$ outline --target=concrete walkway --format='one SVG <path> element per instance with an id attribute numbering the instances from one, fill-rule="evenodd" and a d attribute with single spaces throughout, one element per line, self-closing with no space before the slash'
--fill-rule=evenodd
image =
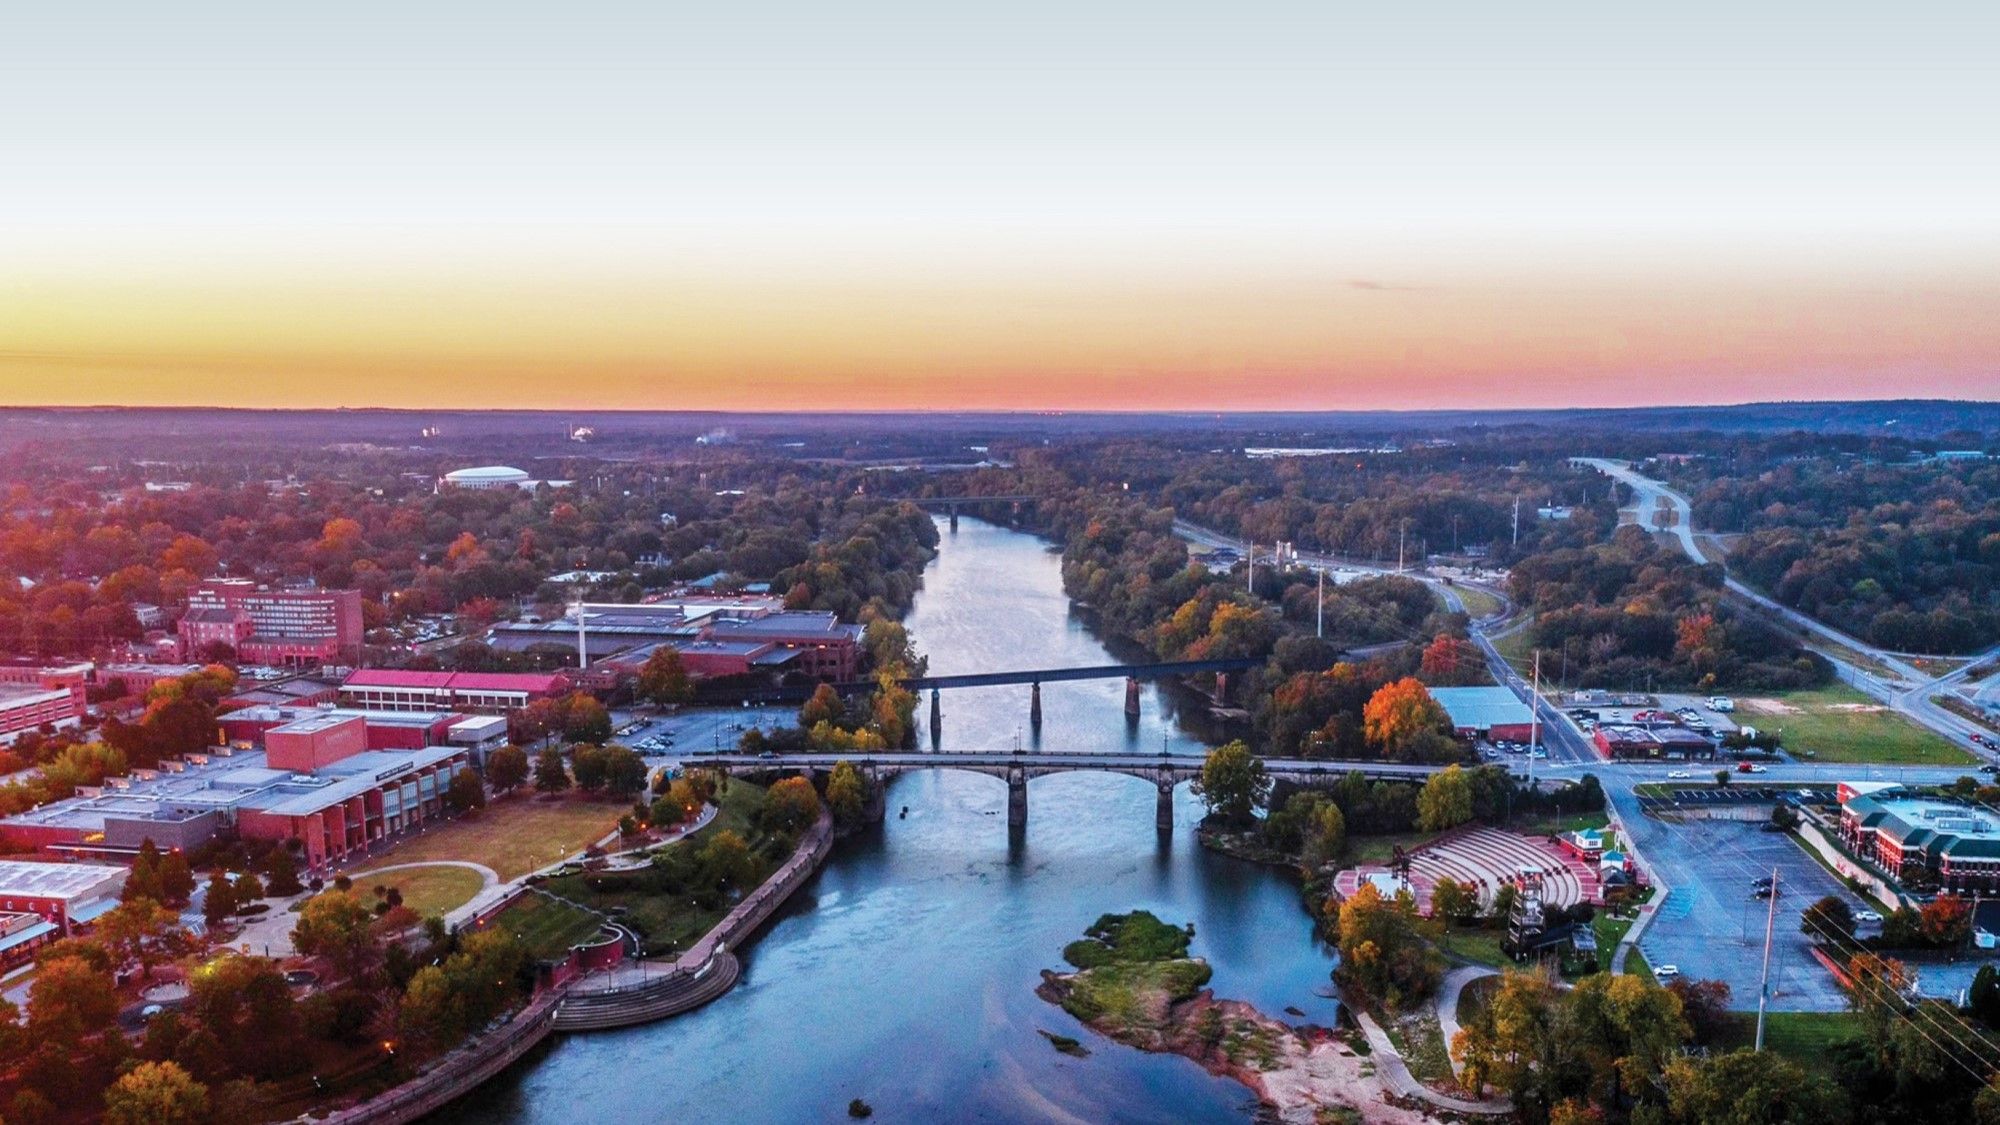
<path id="1" fill-rule="evenodd" d="M 1462 1075 L 1463 1065 L 1460 1059 L 1451 1053 L 1452 1044 L 1460 1028 L 1457 1016 L 1460 997 L 1464 987 L 1476 980 L 1498 975 L 1497 971 L 1486 966 L 1470 965 L 1453 969 L 1443 978 L 1436 1000 L 1437 1016 L 1442 1036 L 1455 1075 Z"/>
<path id="2" fill-rule="evenodd" d="M 1406 1063 L 1387 1034 L 1373 1018 L 1358 1007 L 1347 1005 L 1347 1010 L 1353 1015 L 1369 1044 L 1378 1074 L 1389 1088 L 1399 1096 L 1421 1100 L 1436 1108 L 1450 1112 L 1476 1116 L 1500 1116 L 1512 1114 L 1514 1107 L 1509 1099 L 1473 1100 L 1445 1095 L 1429 1088 L 1411 1074 Z"/>

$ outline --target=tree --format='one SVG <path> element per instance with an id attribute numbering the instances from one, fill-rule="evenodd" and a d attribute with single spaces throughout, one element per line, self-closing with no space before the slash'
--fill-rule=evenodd
<path id="1" fill-rule="evenodd" d="M 784 778 L 773 784 L 766 793 L 762 818 L 767 826 L 780 832 L 795 832 L 814 822 L 819 817 L 821 802 L 810 781 L 802 777 Z"/>
<path id="2" fill-rule="evenodd" d="M 266 1079 L 294 1072 L 306 1063 L 298 1009 L 278 962 L 267 958 L 227 953 L 199 967 L 189 978 L 190 994 L 187 1011 L 223 1045 L 232 1066 L 251 1077 Z"/>
<path id="3" fill-rule="evenodd" d="M 1724 787 L 1730 784 L 1732 777 L 1731 771 L 1727 769 L 1721 769 L 1716 771 L 1715 776 L 1715 782 L 1717 786 Z"/>
<path id="4" fill-rule="evenodd" d="M 1440 879 L 1433 888 L 1431 903 L 1431 918 L 1449 923 L 1461 923 L 1469 919 L 1476 913 L 1478 901 L 1473 887 L 1446 876 Z"/>
<path id="5" fill-rule="evenodd" d="M 571 781 L 560 750 L 552 746 L 542 750 L 536 757 L 534 775 L 535 789 L 546 794 L 559 793 L 569 788 Z"/>
<path id="6" fill-rule="evenodd" d="M 1913 978 L 1904 962 L 1862 951 L 1849 959 L 1845 986 L 1848 1007 L 1859 1016 L 1865 1029 L 1864 1040 L 1876 1049 L 1878 1056 L 1885 1056 L 1892 1048 L 1891 1031 L 1907 1011 L 1907 996 L 1913 985 Z"/>
<path id="7" fill-rule="evenodd" d="M 583 793 L 594 795 L 604 788 L 606 773 L 606 764 L 603 749 L 595 746 L 580 745 L 573 748 L 571 756 L 571 768 L 576 787 Z"/>
<path id="8" fill-rule="evenodd" d="M 27 1029 L 31 1041 L 74 1044 L 79 1039 L 108 1029 L 116 1016 L 119 1003 L 110 971 L 82 957 L 66 956 L 51 960 L 45 956 L 30 987 Z"/>
<path id="9" fill-rule="evenodd" d="M 165 904 L 183 907 L 189 902 L 196 884 L 185 855 L 177 848 L 164 854 L 161 858 L 158 870 L 158 886 Z"/>
<path id="10" fill-rule="evenodd" d="M 1325 800 L 1319 803 L 1305 829 L 1302 863 L 1308 870 L 1316 871 L 1339 858 L 1344 852 L 1346 836 L 1346 819 L 1341 807 L 1334 800 Z"/>
<path id="11" fill-rule="evenodd" d="M 1856 923 L 1852 908 L 1839 896 L 1829 895 L 1821 898 L 1810 905 L 1802 913 L 1800 928 L 1802 933 L 1818 943 L 1846 947 L 1853 944 Z"/>
<path id="12" fill-rule="evenodd" d="M 605 773 L 605 791 L 610 796 L 618 798 L 633 798 L 645 790 L 649 771 L 644 760 L 639 754 L 628 748 L 620 746 L 611 746 L 604 751 Z"/>
<path id="13" fill-rule="evenodd" d="M 1968 1003 L 1974 1014 L 1990 1029 L 2000 1029 L 2000 971 L 1990 963 L 1981 966 L 1975 976 L 1969 990 Z"/>
<path id="14" fill-rule="evenodd" d="M 1826 1083 L 1776 1052 L 1743 1049 L 1704 1058 L 1687 1055 L 1675 1059 L 1665 1067 L 1664 1078 L 1672 1119 L 1686 1125 L 1803 1125 L 1838 1119 L 1839 1104 Z"/>
<path id="15" fill-rule="evenodd" d="M 1432 943 L 1433 929 L 1419 917 L 1414 897 L 1405 890 L 1386 900 L 1373 883 L 1364 881 L 1353 895 L 1339 905 L 1336 927 L 1342 978 L 1393 1009 L 1432 994 L 1443 976 L 1443 960 Z"/>
<path id="16" fill-rule="evenodd" d="M 1719 980 L 1695 980 L 1680 976 L 1666 986 L 1681 1003 L 1681 1011 L 1689 1026 L 1693 1042 L 1697 1045 L 1706 1046 L 1719 1042 L 1731 1029 L 1732 1023 L 1729 1005 L 1731 990 L 1726 982 Z"/>
<path id="17" fill-rule="evenodd" d="M 1210 751 L 1207 755 L 1200 775 L 1193 782 L 1192 789 L 1205 803 L 1211 816 L 1226 824 L 1240 827 L 1253 822 L 1256 808 L 1263 807 L 1268 801 L 1272 785 L 1261 759 L 1253 755 L 1244 741 L 1236 740 Z"/>
<path id="18" fill-rule="evenodd" d="M 1363 728 L 1366 739 L 1383 757 L 1404 760 L 1435 756 L 1440 753 L 1440 740 L 1449 748 L 1450 720 L 1443 708 L 1432 698 L 1422 682 L 1412 677 L 1406 677 L 1380 687 L 1363 707 Z"/>
<path id="19" fill-rule="evenodd" d="M 508 745 L 496 749 L 486 756 L 485 767 L 488 782 L 496 792 L 504 794 L 515 790 L 527 780 L 529 771 L 529 761 L 525 750 L 518 746 Z"/>
<path id="20" fill-rule="evenodd" d="M 487 802 L 485 790 L 477 775 L 471 769 L 461 769 L 453 775 L 447 793 L 447 801 L 452 808 L 461 813 L 470 812 L 484 807 Z"/>
<path id="21" fill-rule="evenodd" d="M 234 916 L 238 903 L 233 886 L 219 868 L 212 873 L 206 888 L 203 904 L 203 917 L 211 931 Z"/>
<path id="22" fill-rule="evenodd" d="M 662 645 L 655 649 L 642 666 L 637 676 L 636 689 L 640 696 L 660 705 L 678 705 L 688 703 L 694 696 L 694 686 L 684 667 L 679 651 L 668 645 Z"/>
<path id="23" fill-rule="evenodd" d="M 1463 686 L 1485 682 L 1487 675 L 1485 665 L 1476 648 L 1467 639 L 1440 632 L 1425 648 L 1420 659 L 1420 674 L 1425 683 L 1434 686 Z"/>
<path id="24" fill-rule="evenodd" d="M 613 731 L 608 709 L 594 697 L 580 690 L 564 697 L 562 734 L 570 741 L 601 745 L 611 737 Z"/>
<path id="25" fill-rule="evenodd" d="M 371 912 L 350 892 L 331 890 L 315 896 L 304 904 L 293 930 L 293 942 L 299 952 L 308 956 L 325 956 L 349 976 L 358 973 L 371 961 L 376 951 L 370 930 Z"/>
<path id="26" fill-rule="evenodd" d="M 266 889 L 256 874 L 246 871 L 238 876 L 235 882 L 234 892 L 239 909 L 266 897 Z"/>
<path id="27" fill-rule="evenodd" d="M 845 710 L 844 702 L 831 684 L 822 683 L 815 690 L 813 694 L 801 708 L 799 714 L 799 727 L 808 731 L 821 723 L 837 724 L 841 719 Z"/>
<path id="28" fill-rule="evenodd" d="M 836 821 L 845 827 L 860 823 L 866 812 L 866 782 L 858 768 L 849 761 L 838 761 L 830 774 L 826 788 L 826 800 Z"/>
<path id="29" fill-rule="evenodd" d="M 130 868 L 122 893 L 126 897 L 144 898 L 164 902 L 165 894 L 161 887 L 159 873 L 161 854 L 149 836 L 143 840 Z"/>
<path id="30" fill-rule="evenodd" d="M 715 834 L 702 848 L 699 857 L 701 867 L 715 883 L 745 890 L 755 885 L 758 879 L 755 860 L 743 838 L 733 830 L 723 829 Z"/>
<path id="31" fill-rule="evenodd" d="M 1472 796 L 1470 782 L 1465 772 L 1458 765 L 1453 765 L 1429 777 L 1418 794 L 1418 826 L 1421 831 L 1436 832 L 1455 827 L 1472 819 Z"/>
<path id="32" fill-rule="evenodd" d="M 154 956 L 169 935 L 178 932 L 178 913 L 148 898 L 127 898 L 100 918 L 96 924 L 95 937 L 111 952 L 117 963 L 139 962 L 143 978 L 149 977 Z"/>
<path id="33" fill-rule="evenodd" d="M 104 1125 L 194 1125 L 209 1120 L 210 1101 L 207 1088 L 172 1061 L 142 1062 L 105 1090 Z"/>
<path id="34" fill-rule="evenodd" d="M 266 877 L 266 888 L 271 895 L 287 897 L 301 893 L 304 889 L 298 877 L 297 861 L 289 847 L 282 845 L 271 849 L 262 866 Z"/>
<path id="35" fill-rule="evenodd" d="M 1957 894 L 1948 893 L 1939 895 L 1919 910 L 1919 930 L 1926 941 L 1937 947 L 1951 947 L 1961 945 L 1970 937 L 1972 912 L 1971 905 Z"/>

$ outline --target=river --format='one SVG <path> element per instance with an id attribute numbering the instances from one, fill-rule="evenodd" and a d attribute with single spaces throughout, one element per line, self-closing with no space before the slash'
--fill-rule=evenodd
<path id="1" fill-rule="evenodd" d="M 621 1031 L 558 1038 L 443 1115 L 440 1120 L 580 1123 L 607 1121 L 845 1122 L 849 1098 L 866 1099 L 880 1121 L 1243 1121 L 1256 1109 L 1246 1089 L 1176 1056 L 1148 1055 L 1102 1039 L 1032 993 L 1042 967 L 1060 967 L 1060 950 L 1102 912 L 1147 908 L 1166 921 L 1195 923 L 1194 952 L 1212 963 L 1216 995 L 1248 1000 L 1275 1017 L 1289 1004 L 1330 1025 L 1336 1004 L 1313 993 L 1327 982 L 1332 956 L 1315 942 L 1292 881 L 1280 873 L 1205 852 L 1192 837 L 1201 810 L 1184 786 L 1177 795 L 1177 831 L 1166 841 L 1155 830 L 1152 783 L 1117 775 L 1061 774 L 1030 782 L 1028 827 L 1010 842 L 1004 784 L 989 776 L 929 770 L 893 782 L 883 828 L 840 845 L 824 869 L 749 949 L 739 986 L 706 1008 L 662 1023 Z M 936 674 L 1115 662 L 1062 594 L 1058 556 L 1040 539 L 966 518 L 956 534 L 947 530 L 906 623 Z M 1136 729 L 1124 718 L 1122 680 L 1044 685 L 1044 749 L 1204 751 L 1161 713 L 1166 701 L 1149 686 Z M 1031 745 L 1026 687 L 946 692 L 941 753 Z M 1037 1030 L 1079 1037 L 1093 1052 L 1082 1060 L 1057 1053 Z"/>

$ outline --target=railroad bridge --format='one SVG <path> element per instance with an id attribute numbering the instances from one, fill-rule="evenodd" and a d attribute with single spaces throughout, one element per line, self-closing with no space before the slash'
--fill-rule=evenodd
<path id="1" fill-rule="evenodd" d="M 1204 758 L 1191 755 L 1157 755 L 1026 752 L 998 753 L 875 752 L 860 754 L 704 754 L 689 760 L 689 765 L 715 765 L 737 770 L 777 770 L 818 774 L 829 772 L 839 761 L 851 762 L 869 779 L 871 790 L 880 795 L 887 780 L 917 770 L 951 769 L 997 777 L 1009 786 L 1008 824 L 1018 829 L 1027 823 L 1027 781 L 1047 775 L 1082 771 L 1121 774 L 1154 783 L 1157 791 L 1156 824 L 1161 831 L 1171 831 L 1173 824 L 1173 792 L 1176 786 L 1199 776 Z M 1356 770 L 1371 780 L 1422 781 L 1444 766 L 1373 761 L 1265 759 L 1265 771 L 1271 778 L 1306 785 L 1327 785 Z M 883 811 L 878 797 L 876 815 Z"/>

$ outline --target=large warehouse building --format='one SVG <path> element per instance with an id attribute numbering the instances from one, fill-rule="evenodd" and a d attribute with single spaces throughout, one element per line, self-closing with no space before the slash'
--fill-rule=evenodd
<path id="1" fill-rule="evenodd" d="M 1528 742 L 1532 736 L 1533 719 L 1532 710 L 1506 687 L 1441 687 L 1429 689 L 1430 695 L 1447 711 L 1455 732 L 1460 738 L 1485 738 L 1490 740 Z"/>

